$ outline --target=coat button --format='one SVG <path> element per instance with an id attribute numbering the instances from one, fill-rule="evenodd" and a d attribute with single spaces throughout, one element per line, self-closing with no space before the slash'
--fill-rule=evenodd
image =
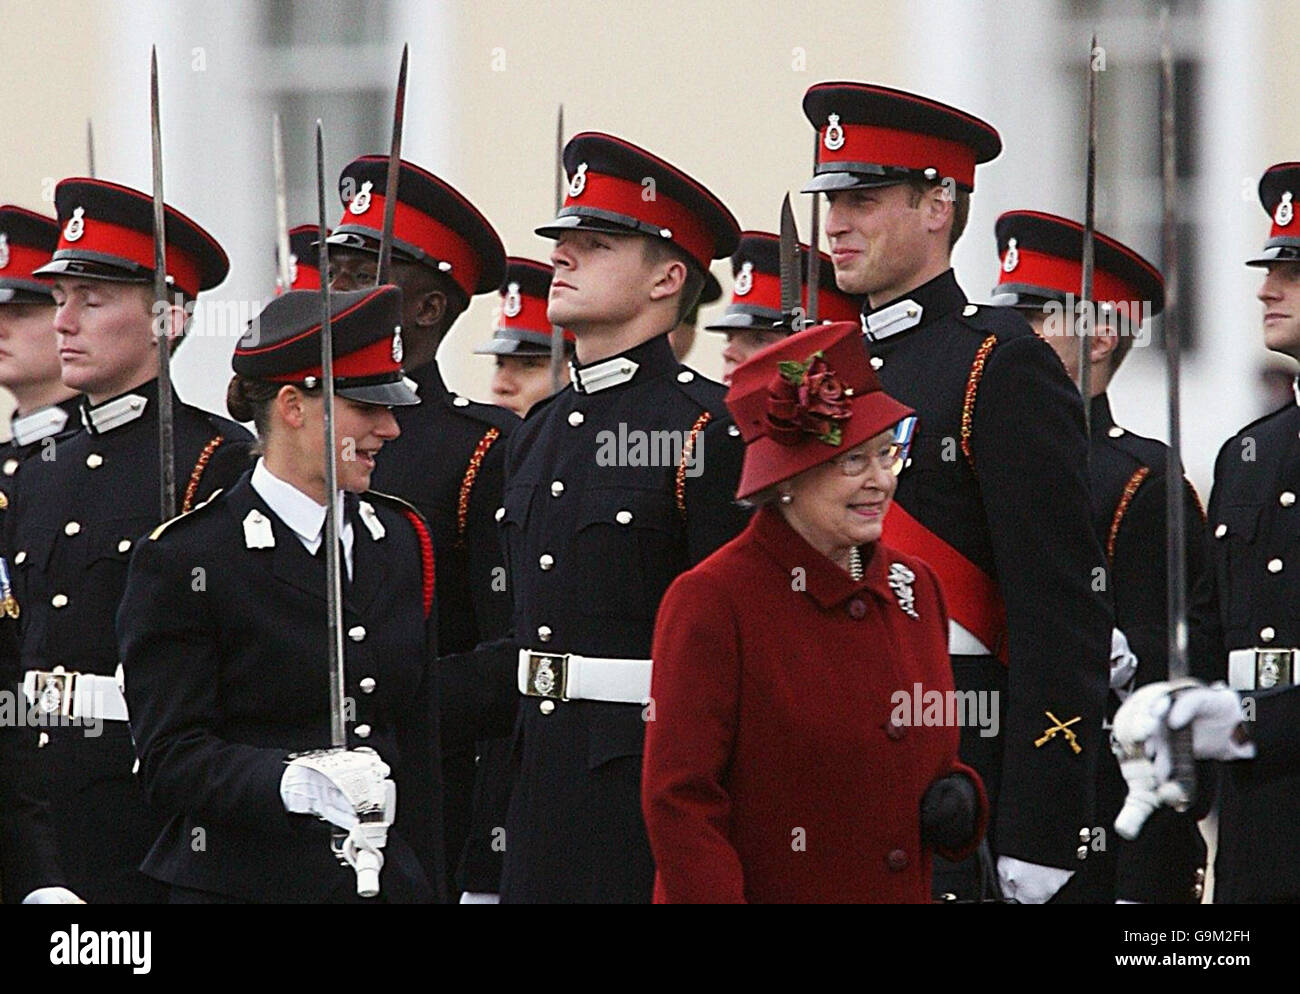
<path id="1" fill-rule="evenodd" d="M 734 423 L 729 425 L 728 424 L 727 432 L 730 437 L 740 437 L 740 430 Z"/>
<path id="2" fill-rule="evenodd" d="M 91 453 L 86 458 L 85 463 L 88 468 L 93 469 L 99 468 L 103 464 L 104 460 L 103 456 L 98 453 Z"/>
<path id="3" fill-rule="evenodd" d="M 375 690 L 376 682 L 373 677 L 364 677 L 359 682 L 360 691 L 365 694 L 371 694 Z"/>
<path id="4" fill-rule="evenodd" d="M 356 737 L 364 739 L 369 737 L 371 733 L 371 727 L 367 724 L 360 724 L 354 729 Z"/>
<path id="5" fill-rule="evenodd" d="M 1219 523 L 1214 530 L 1214 538 L 1222 538 L 1227 535 L 1228 529 L 1226 523 Z"/>
<path id="6" fill-rule="evenodd" d="M 1078 860 L 1086 860 L 1089 851 L 1087 845 L 1080 845 L 1076 851 L 1076 856 Z"/>
<path id="7" fill-rule="evenodd" d="M 897 872 L 904 870 L 909 865 L 909 860 L 905 851 L 901 849 L 894 849 L 887 854 L 886 861 L 890 870 Z"/>
<path id="8" fill-rule="evenodd" d="M 3 473 L 7 476 L 13 476 L 16 472 L 20 464 L 18 458 L 10 458 L 5 460 L 3 467 Z"/>
<path id="9" fill-rule="evenodd" d="M 1088 843 L 1091 839 L 1091 830 L 1087 827 L 1083 827 L 1078 831 L 1078 836 L 1080 843 Z"/>
<path id="10" fill-rule="evenodd" d="M 1117 426 L 1112 426 L 1107 433 L 1110 438 L 1118 438 L 1125 434 L 1125 430 L 1121 427 Z"/>
<path id="11" fill-rule="evenodd" d="M 540 641 L 544 643 L 550 641 L 552 636 L 552 630 L 549 626 L 544 625 L 537 627 L 537 635 Z"/>
<path id="12" fill-rule="evenodd" d="M 544 554 L 539 557 L 539 565 L 542 570 L 550 570 L 554 564 L 554 558 L 549 554 Z"/>
<path id="13" fill-rule="evenodd" d="M 978 306 L 974 304 L 968 304 L 963 309 L 963 316 L 968 317 L 974 317 L 978 312 Z"/>
<path id="14" fill-rule="evenodd" d="M 16 554 L 14 560 L 15 564 L 20 565 L 26 561 L 27 555 L 26 551 L 22 550 Z"/>
<path id="15" fill-rule="evenodd" d="M 58 593 L 51 598 L 51 605 L 55 608 L 62 608 L 66 606 L 69 600 L 66 594 Z"/>
<path id="16" fill-rule="evenodd" d="M 628 510 L 624 509 L 617 512 L 615 516 L 616 521 L 622 525 L 629 525 L 633 520 L 633 514 Z"/>
<path id="17" fill-rule="evenodd" d="M 1260 630 L 1259 637 L 1264 642 L 1272 642 L 1276 635 L 1275 629 L 1271 626 L 1266 626 Z"/>
<path id="18" fill-rule="evenodd" d="M 453 400 L 453 405 L 457 407 L 465 407 L 470 405 L 470 401 L 467 397 L 457 396 Z"/>
<path id="19" fill-rule="evenodd" d="M 65 524 L 64 531 L 66 536 L 74 536 L 80 532 L 81 526 L 77 521 L 70 521 Z"/>
<path id="20" fill-rule="evenodd" d="M 49 734 L 43 731 L 39 734 L 38 741 L 38 748 L 43 748 L 49 743 Z"/>
<path id="21" fill-rule="evenodd" d="M 1283 561 L 1279 558 L 1274 558 L 1268 562 L 1267 567 L 1268 571 L 1275 574 L 1281 572 L 1283 568 Z"/>
<path id="22" fill-rule="evenodd" d="M 894 741 L 900 740 L 904 737 L 905 729 L 902 725 L 891 719 L 889 723 L 884 727 L 888 738 Z"/>
<path id="23" fill-rule="evenodd" d="M 870 357 L 870 363 L 873 369 L 878 370 L 883 367 L 884 363 L 883 357 L 875 356 Z"/>
<path id="24" fill-rule="evenodd" d="M 505 506 L 500 506 L 496 511 L 494 515 L 496 521 L 498 522 L 502 521 L 505 515 L 506 511 Z"/>
<path id="25" fill-rule="evenodd" d="M 584 423 L 585 417 L 583 412 L 574 410 L 568 416 L 568 423 L 572 426 L 577 427 Z"/>
<path id="26" fill-rule="evenodd" d="M 848 612 L 851 618 L 855 620 L 860 620 L 865 617 L 867 611 L 867 607 L 865 602 L 859 598 L 855 598 L 848 603 Z"/>
<path id="27" fill-rule="evenodd" d="M 692 381 L 695 375 L 694 372 L 688 369 L 683 369 L 677 376 L 677 380 L 681 383 L 688 383 Z"/>
<path id="28" fill-rule="evenodd" d="M 117 546 L 119 553 L 127 553 L 131 548 L 133 542 L 129 539 L 123 538 L 125 539 L 120 540 Z"/>
<path id="29" fill-rule="evenodd" d="M 539 703 L 539 709 L 542 715 L 550 715 L 555 709 L 555 703 L 551 700 L 544 700 Z"/>
<path id="30" fill-rule="evenodd" d="M 1295 504 L 1296 498 L 1296 493 L 1289 491 L 1284 491 L 1279 497 L 1280 504 L 1284 507 L 1289 507 Z"/>
<path id="31" fill-rule="evenodd" d="M 562 481 L 557 480 L 552 482 L 550 489 L 552 497 L 560 497 L 564 491 L 565 487 Z"/>
<path id="32" fill-rule="evenodd" d="M 360 642 L 364 640 L 367 634 L 364 626 L 358 625 L 348 629 L 348 635 L 351 640 L 355 642 Z"/>

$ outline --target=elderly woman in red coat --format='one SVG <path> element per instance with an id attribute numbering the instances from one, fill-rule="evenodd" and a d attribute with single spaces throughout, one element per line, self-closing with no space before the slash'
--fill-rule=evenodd
<path id="1" fill-rule="evenodd" d="M 914 422 L 911 411 L 881 391 L 855 323 L 815 326 L 769 347 L 736 369 L 727 401 L 747 444 L 738 496 L 760 506 L 746 531 L 671 584 L 658 611 L 653 649 L 652 699 L 644 753 L 643 808 L 657 870 L 657 902 L 928 902 L 933 851 L 955 860 L 972 852 L 985 830 L 986 803 L 979 777 L 959 761 L 954 708 L 932 706 L 954 691 L 947 648 L 948 619 L 936 577 L 926 563 L 882 545 L 881 528 L 904 456 L 901 436 Z"/>

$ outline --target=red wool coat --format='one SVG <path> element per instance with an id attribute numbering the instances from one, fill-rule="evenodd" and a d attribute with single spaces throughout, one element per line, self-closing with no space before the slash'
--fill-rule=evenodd
<path id="1" fill-rule="evenodd" d="M 959 728 L 913 725 L 915 690 L 947 692 L 954 688 L 947 647 L 947 617 L 937 580 L 926 563 L 883 546 L 865 547 L 864 579 L 858 582 L 804 541 L 773 507 L 758 511 L 744 532 L 670 585 L 658 611 L 653 648 L 652 706 L 644 751 L 643 808 L 657 869 L 656 902 L 929 902 L 932 854 L 921 846 L 919 812 L 922 795 L 932 782 L 954 771 L 963 771 L 978 784 L 981 837 L 988 809 L 977 775 L 958 760 Z M 887 578 L 894 562 L 912 571 L 915 618 L 905 613 Z M 961 859 L 970 851 L 941 853 Z"/>

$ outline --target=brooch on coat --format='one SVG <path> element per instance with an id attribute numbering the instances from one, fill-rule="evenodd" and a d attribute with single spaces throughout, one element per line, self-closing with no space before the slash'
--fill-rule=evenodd
<path id="1" fill-rule="evenodd" d="M 902 563 L 895 562 L 890 565 L 887 581 L 889 586 L 896 596 L 901 610 L 912 618 L 920 618 L 914 607 L 914 594 L 912 585 L 915 580 L 915 574 Z"/>

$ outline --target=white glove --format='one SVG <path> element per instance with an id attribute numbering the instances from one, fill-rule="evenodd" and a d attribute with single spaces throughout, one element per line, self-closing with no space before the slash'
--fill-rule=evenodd
<path id="1" fill-rule="evenodd" d="M 289 813 L 311 814 L 347 831 L 360 823 L 359 812 L 384 807 L 390 769 L 372 749 L 363 747 L 356 750 L 323 750 L 306 754 L 290 760 L 283 773 L 280 785 L 280 794 L 286 809 Z"/>
<path id="2" fill-rule="evenodd" d="M 54 904 L 85 904 L 86 902 L 66 887 L 58 886 L 50 886 L 35 889 L 25 897 L 21 903 L 25 905 Z"/>
<path id="3" fill-rule="evenodd" d="M 1172 756 L 1169 732 L 1191 726 L 1193 756 L 1198 759 L 1232 760 L 1254 758 L 1255 744 L 1235 742 L 1233 733 L 1244 718 L 1238 694 L 1220 683 L 1210 687 L 1189 685 L 1176 688 L 1167 680 L 1139 688 L 1116 712 L 1113 731 L 1113 748 L 1130 791 L 1114 826 L 1123 838 L 1135 839 L 1146 819 L 1161 804 L 1177 800 L 1182 793 L 1176 784 L 1171 784 Z"/>
<path id="4" fill-rule="evenodd" d="M 1116 691 L 1122 700 L 1128 696 L 1129 691 L 1125 689 L 1135 676 L 1138 668 L 1138 659 L 1132 652 L 1125 634 L 1115 627 L 1112 631 L 1112 643 L 1110 655 L 1110 676 L 1109 685 L 1111 689 Z"/>
<path id="5" fill-rule="evenodd" d="M 999 856 L 996 864 L 1003 895 L 1022 904 L 1043 904 L 1057 893 L 1073 875 L 1073 871 L 1027 862 L 1008 856 Z"/>
<path id="6" fill-rule="evenodd" d="M 386 844 L 387 830 L 395 818 L 396 786 L 388 776 L 390 769 L 371 748 L 361 747 L 355 750 L 322 750 L 292 758 L 282 776 L 280 791 L 285 808 L 292 813 L 312 814 L 348 832 L 340 855 L 356 871 L 358 896 L 372 897 L 379 893 L 379 873 L 383 864 L 382 848 Z"/>

